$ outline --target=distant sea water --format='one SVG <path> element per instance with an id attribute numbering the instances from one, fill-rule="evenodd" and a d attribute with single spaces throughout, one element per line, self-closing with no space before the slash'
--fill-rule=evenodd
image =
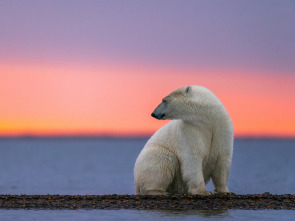
<path id="1" fill-rule="evenodd" d="M 78 138 L 0 138 L 0 194 L 69 194 L 73 195 L 82 194 L 135 194 L 134 186 L 133 169 L 136 158 L 148 139 Z M 289 139 L 235 139 L 234 152 L 229 182 L 229 191 L 239 194 L 249 194 L 269 192 L 273 194 L 295 194 L 295 140 Z M 255 211 L 239 210 L 211 211 L 149 211 L 125 210 L 0 210 L 0 220 L 79 220 L 83 219 L 92 220 L 196 220 L 212 219 L 217 220 L 249 220 L 253 218 L 272 220 L 295 220 L 295 211 L 277 210 L 259 210 Z M 213 190 L 213 186 L 211 182 L 207 186 L 208 190 Z"/>

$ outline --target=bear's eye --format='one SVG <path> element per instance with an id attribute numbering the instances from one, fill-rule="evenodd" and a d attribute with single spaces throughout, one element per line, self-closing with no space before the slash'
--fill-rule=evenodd
<path id="1" fill-rule="evenodd" d="M 163 98 L 162 103 L 167 104 L 168 102 L 165 98 L 164 100 Z"/>

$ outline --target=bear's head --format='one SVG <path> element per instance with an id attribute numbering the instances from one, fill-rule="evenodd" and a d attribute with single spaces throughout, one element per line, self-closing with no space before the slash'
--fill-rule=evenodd
<path id="1" fill-rule="evenodd" d="M 170 119 L 197 120 L 197 118 L 204 120 L 206 116 L 212 118 L 212 114 L 213 115 L 221 110 L 220 107 L 224 107 L 223 106 L 217 97 L 208 89 L 201 86 L 186 86 L 175 90 L 167 96 L 162 99 L 162 101 L 152 113 L 152 117 L 162 120 Z"/>

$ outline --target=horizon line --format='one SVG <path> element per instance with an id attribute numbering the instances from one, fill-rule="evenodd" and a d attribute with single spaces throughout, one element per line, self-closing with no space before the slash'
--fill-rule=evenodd
<path id="1" fill-rule="evenodd" d="M 64 139 L 97 139 L 149 139 L 153 134 L 153 133 L 131 134 L 81 134 L 77 133 L 79 134 L 10 134 L 12 135 L 4 134 L 0 134 L 0 139 L 41 139 L 45 138 L 52 139 L 59 139 L 57 138 Z M 295 140 L 295 135 L 270 135 L 266 134 L 256 135 L 246 134 L 244 135 L 236 135 L 235 134 L 234 139 L 259 139 L 274 139 L 278 140 L 280 139 Z"/>

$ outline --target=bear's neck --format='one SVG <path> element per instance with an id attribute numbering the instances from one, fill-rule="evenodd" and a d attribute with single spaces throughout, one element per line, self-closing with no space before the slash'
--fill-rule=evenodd
<path id="1" fill-rule="evenodd" d="M 225 108 L 221 107 L 209 108 L 210 107 L 206 107 L 202 108 L 198 108 L 196 112 L 189 114 L 185 115 L 183 119 L 182 120 L 186 123 L 192 124 L 193 125 L 201 129 L 208 129 L 213 132 L 218 133 L 219 133 L 219 130 L 223 131 L 225 126 L 226 127 L 231 124 L 230 122 L 231 120 Z"/>

